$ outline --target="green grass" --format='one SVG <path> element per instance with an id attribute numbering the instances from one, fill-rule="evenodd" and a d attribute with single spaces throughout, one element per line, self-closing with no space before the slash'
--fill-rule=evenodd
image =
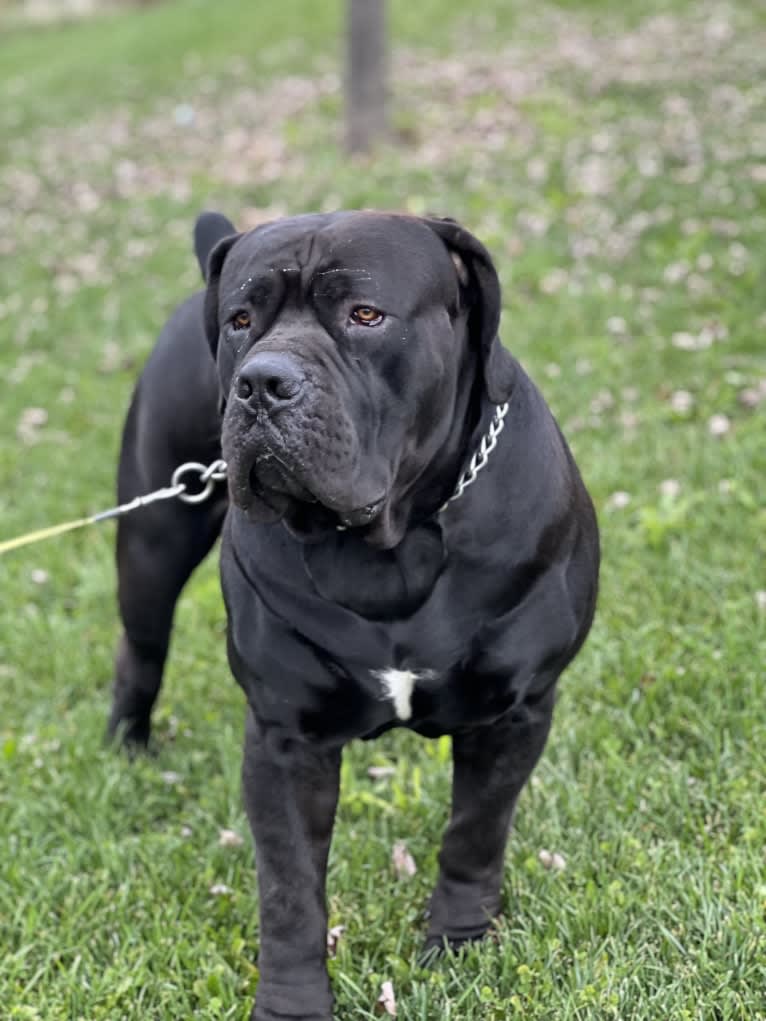
<path id="1" fill-rule="evenodd" d="M 748 395 L 765 377 L 766 166 L 763 15 L 744 0 L 724 8 L 681 4 L 659 21 L 607 2 L 535 8 L 492 0 L 477 22 L 457 0 L 395 5 L 394 119 L 401 142 L 351 162 L 338 149 L 340 4 L 243 5 L 177 1 L 60 28 L 14 29 L 0 39 L 0 373 L 0 539 L 110 505 L 121 419 L 137 371 L 169 309 L 198 282 L 188 238 L 196 211 L 217 205 L 238 221 L 332 206 L 376 206 L 453 214 L 485 240 L 496 256 L 505 290 L 503 338 L 537 379 L 566 430 L 599 510 L 605 548 L 597 625 L 563 682 L 552 738 L 521 804 L 508 852 L 504 915 L 493 939 L 428 973 L 416 965 L 449 795 L 449 747 L 398 733 L 347 751 L 329 881 L 331 923 L 347 926 L 331 968 L 340 1019 L 373 1018 L 381 981 L 392 980 L 404 1021 L 766 1019 L 766 700 L 766 571 L 766 401 Z M 157 713 L 158 756 L 130 764 L 102 745 L 116 623 L 111 525 L 0 558 L 0 1014 L 12 1019 L 245 1019 L 257 981 L 257 914 L 252 852 L 238 792 L 243 699 L 227 672 L 215 558 L 201 569 L 181 602 L 167 682 Z M 419 868 L 411 879 L 397 879 L 390 860 L 394 841 L 405 840 Z M 543 847 L 566 857 L 564 872 L 547 871 L 537 857 Z M 218 846 L 222 827 L 244 835 L 242 847 Z M 371 764 L 394 766 L 392 778 L 370 780 Z M 189 103 L 195 121 L 185 126 L 177 104 Z M 722 414 L 729 428 L 714 436 L 709 424 Z"/>

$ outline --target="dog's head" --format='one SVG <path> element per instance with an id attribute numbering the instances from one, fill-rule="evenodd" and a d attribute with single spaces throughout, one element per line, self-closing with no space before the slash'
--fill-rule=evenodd
<path id="1" fill-rule="evenodd" d="M 222 439 L 232 500 L 255 521 L 283 520 L 292 533 L 306 540 L 341 525 L 360 529 L 371 544 L 389 549 L 400 542 L 420 486 L 454 441 L 465 436 L 467 415 L 477 415 L 482 394 L 497 404 L 507 399 L 513 383 L 513 360 L 505 356 L 497 337 L 501 292 L 490 255 L 473 236 L 451 221 L 362 212 L 296 216 L 224 238 L 211 251 L 207 265 L 206 330 L 217 363 L 225 408 Z M 438 485 L 454 485 L 454 476 Z"/>

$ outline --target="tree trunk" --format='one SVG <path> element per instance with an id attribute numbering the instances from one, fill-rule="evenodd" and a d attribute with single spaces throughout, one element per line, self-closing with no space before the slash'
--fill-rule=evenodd
<path id="1" fill-rule="evenodd" d="M 346 146 L 351 153 L 366 152 L 376 140 L 385 136 L 387 129 L 386 109 L 387 99 L 386 0 L 348 0 L 346 79 Z"/>

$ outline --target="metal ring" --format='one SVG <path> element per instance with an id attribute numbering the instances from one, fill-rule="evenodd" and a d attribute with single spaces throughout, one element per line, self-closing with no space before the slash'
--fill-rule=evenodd
<path id="1" fill-rule="evenodd" d="M 200 477 L 200 482 L 207 482 L 208 480 L 217 481 L 223 481 L 226 477 L 226 462 L 222 459 L 217 459 L 210 463 L 203 472 Z"/>
<path id="2" fill-rule="evenodd" d="M 186 462 L 175 469 L 171 479 L 171 486 L 185 486 L 185 483 L 181 482 L 181 477 L 185 474 L 192 471 L 196 472 L 201 481 L 208 466 L 197 462 Z M 202 490 L 197 493 L 188 493 L 184 491 L 178 493 L 178 499 L 187 504 L 193 505 L 201 503 L 208 499 L 213 490 L 215 483 L 212 477 L 208 477 Z"/>

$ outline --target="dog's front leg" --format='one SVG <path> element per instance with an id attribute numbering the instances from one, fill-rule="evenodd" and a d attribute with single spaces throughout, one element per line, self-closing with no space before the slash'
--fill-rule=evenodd
<path id="1" fill-rule="evenodd" d="M 431 902 L 429 927 L 426 944 L 426 954 L 445 948 L 445 943 L 455 948 L 484 934 L 499 911 L 505 848 L 516 801 L 544 748 L 552 717 L 553 691 L 553 686 L 535 706 L 522 706 L 491 726 L 481 726 L 453 737 L 453 792 L 451 817 L 439 858 L 439 877 Z"/>
<path id="2" fill-rule="evenodd" d="M 268 731 L 248 712 L 243 769 L 243 783 L 246 807 L 255 841 L 260 907 L 259 983 L 251 1021 L 331 1021 L 333 1000 L 326 968 L 327 917 L 325 895 L 327 860 L 338 796 L 341 756 L 340 748 L 324 749 Z"/>

